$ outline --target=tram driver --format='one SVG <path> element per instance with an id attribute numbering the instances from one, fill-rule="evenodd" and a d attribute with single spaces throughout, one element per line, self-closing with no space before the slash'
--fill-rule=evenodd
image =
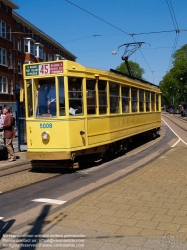
<path id="1" fill-rule="evenodd" d="M 49 113 L 54 116 L 56 116 L 56 96 L 55 83 L 53 83 L 52 82 L 51 87 L 47 96 L 48 102 L 47 101 L 48 107 L 48 113 Z"/>

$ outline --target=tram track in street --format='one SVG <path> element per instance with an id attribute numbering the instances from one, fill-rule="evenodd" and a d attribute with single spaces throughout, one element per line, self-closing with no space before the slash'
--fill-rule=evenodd
<path id="1" fill-rule="evenodd" d="M 187 120 L 182 118 L 182 117 L 177 116 L 166 113 L 162 113 L 162 116 L 167 118 L 175 124 L 185 131 L 187 131 Z"/>
<path id="2" fill-rule="evenodd" d="M 32 170 L 31 165 L 32 164 L 24 164 L 26 165 L 17 166 L 9 169 L 1 170 L 0 173 L 1 180 L 0 185 L 0 195 L 7 192 L 21 188 L 35 184 L 53 178 L 55 178 L 61 175 L 63 173 L 55 173 L 54 171 L 50 173 L 49 171 L 45 170 L 38 172 L 34 170 Z"/>

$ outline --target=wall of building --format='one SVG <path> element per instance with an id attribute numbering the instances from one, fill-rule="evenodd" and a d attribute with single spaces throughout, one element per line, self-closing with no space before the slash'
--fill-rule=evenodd
<path id="1" fill-rule="evenodd" d="M 76 60 L 76 56 L 75 56 L 61 45 L 46 34 L 33 25 L 28 21 L 17 14 L 14 10 L 20 8 L 16 4 L 11 1 L 7 0 L 0 0 L 0 110 L 7 105 L 12 107 L 12 111 L 15 112 L 16 110 L 16 98 L 20 97 L 16 94 L 23 85 L 22 67 L 24 63 L 38 62 L 56 60 L 64 58 L 74 61 Z M 31 53 L 31 47 L 34 43 L 34 53 Z M 36 48 L 40 48 L 40 54 L 36 52 Z"/>

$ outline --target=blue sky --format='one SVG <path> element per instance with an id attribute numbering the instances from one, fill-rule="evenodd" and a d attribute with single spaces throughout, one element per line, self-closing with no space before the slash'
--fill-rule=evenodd
<path id="1" fill-rule="evenodd" d="M 125 49 L 125 45 L 118 50 L 118 46 L 125 43 L 138 42 L 146 42 L 128 59 L 138 63 L 145 71 L 144 78 L 149 81 L 155 84 L 159 84 L 163 77 L 172 65 L 170 61 L 175 42 L 177 41 L 177 49 L 187 43 L 187 0 L 89 0 L 34 0 L 30 1 L 26 0 L 13 0 L 20 8 L 16 12 L 47 34 L 75 55 L 77 56 L 77 61 L 85 66 L 106 70 L 114 69 L 123 62 L 121 59 Z M 152 33 L 149 32 L 156 32 L 176 30 L 177 27 L 180 31 L 179 33 L 173 32 Z M 131 36 L 132 33 L 137 34 L 142 33 L 151 33 L 145 34 Z M 111 54 L 113 50 L 117 51 L 116 55 Z M 170 11 L 175 14 L 171 15 Z"/>

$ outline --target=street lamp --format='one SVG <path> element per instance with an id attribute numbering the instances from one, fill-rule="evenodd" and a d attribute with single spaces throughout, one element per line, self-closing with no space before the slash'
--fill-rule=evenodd
<path id="1" fill-rule="evenodd" d="M 187 77 L 181 77 L 180 80 L 183 84 L 182 88 L 183 92 L 183 97 L 182 95 L 183 99 L 182 101 L 185 103 L 186 98 L 185 97 L 185 88 L 186 82 L 182 80 L 184 80 L 187 79 Z"/>
<path id="2" fill-rule="evenodd" d="M 173 103 L 172 103 L 174 107 L 174 92 L 172 91 L 172 98 L 173 102 L 172 100 Z M 172 90 L 175 90 L 175 88 L 171 87 L 169 88 Z"/>

